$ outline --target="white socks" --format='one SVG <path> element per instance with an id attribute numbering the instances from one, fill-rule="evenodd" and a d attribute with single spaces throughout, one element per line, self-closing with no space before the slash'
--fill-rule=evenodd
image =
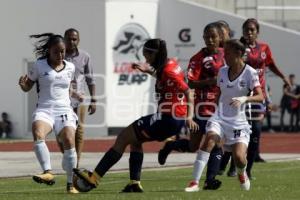
<path id="1" fill-rule="evenodd" d="M 196 159 L 194 163 L 193 176 L 193 180 L 197 182 L 198 183 L 205 167 L 208 161 L 210 154 L 210 153 L 200 150 L 199 151 L 197 154 Z"/>
<path id="2" fill-rule="evenodd" d="M 73 168 L 76 168 L 77 160 L 77 154 L 75 148 L 71 148 L 73 149 L 65 150 L 64 151 L 62 162 L 62 168 L 66 171 L 67 175 L 67 181 L 68 183 L 72 183 L 73 181 Z"/>
<path id="3" fill-rule="evenodd" d="M 50 158 L 50 154 L 47 146 L 44 140 L 38 140 L 34 142 L 34 151 L 38 160 L 43 171 L 49 170 L 53 169 L 51 167 Z"/>

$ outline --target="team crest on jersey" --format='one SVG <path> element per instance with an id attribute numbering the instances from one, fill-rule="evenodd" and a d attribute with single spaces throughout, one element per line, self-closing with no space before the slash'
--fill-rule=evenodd
<path id="1" fill-rule="evenodd" d="M 68 78 L 71 78 L 72 76 L 72 72 L 70 70 L 67 74 Z"/>
<path id="2" fill-rule="evenodd" d="M 173 86 L 174 84 L 174 82 L 172 80 L 168 79 L 167 82 L 168 87 L 169 86 Z"/>
<path id="3" fill-rule="evenodd" d="M 46 72 L 42 75 L 45 76 L 49 76 L 49 74 L 50 73 Z"/>
<path id="4" fill-rule="evenodd" d="M 265 52 L 261 52 L 261 57 L 262 59 L 266 59 L 266 53 Z"/>
<path id="5" fill-rule="evenodd" d="M 179 74 L 182 70 L 180 66 L 179 66 L 173 71 L 177 74 Z"/>
<path id="6" fill-rule="evenodd" d="M 239 86 L 243 88 L 244 87 L 246 87 L 246 82 L 243 80 L 242 79 L 239 83 Z"/>
<path id="7" fill-rule="evenodd" d="M 207 68 L 207 69 L 211 67 L 211 62 L 213 61 L 213 57 L 209 56 L 210 57 L 205 57 L 202 62 L 203 63 L 205 68 Z"/>

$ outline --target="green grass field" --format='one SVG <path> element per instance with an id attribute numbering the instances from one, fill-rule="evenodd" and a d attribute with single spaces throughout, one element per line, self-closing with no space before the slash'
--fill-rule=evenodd
<path id="1" fill-rule="evenodd" d="M 230 178 L 226 176 L 218 176 L 223 182 L 222 187 L 216 191 L 202 191 L 195 193 L 186 193 L 182 191 L 191 177 L 191 168 L 177 169 L 147 170 L 143 172 L 142 182 L 145 192 L 140 194 L 120 194 L 119 191 L 128 183 L 128 173 L 109 173 L 101 182 L 100 186 L 88 193 L 84 193 L 76 195 L 69 195 L 65 193 L 65 176 L 58 176 L 56 180 L 56 184 L 52 186 L 40 185 L 33 182 L 31 177 L 21 178 L 0 179 L 0 200 L 31 200 L 82 199 L 87 200 L 98 199 L 109 200 L 114 199 L 162 200 L 177 199 L 224 200 L 247 200 L 251 199 L 260 200 L 300 200 L 300 161 L 292 162 L 270 163 L 262 164 L 256 164 L 253 173 L 256 178 L 251 184 L 251 191 L 247 192 L 240 190 L 238 182 L 236 178 Z M 204 183 L 202 178 L 201 183 Z"/>

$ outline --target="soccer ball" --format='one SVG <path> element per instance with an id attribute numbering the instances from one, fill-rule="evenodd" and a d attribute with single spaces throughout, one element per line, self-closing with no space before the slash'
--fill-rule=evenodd
<path id="1" fill-rule="evenodd" d="M 87 182 L 76 175 L 74 175 L 73 178 L 73 186 L 80 192 L 88 192 L 94 188 L 95 187 L 93 187 L 88 183 Z"/>

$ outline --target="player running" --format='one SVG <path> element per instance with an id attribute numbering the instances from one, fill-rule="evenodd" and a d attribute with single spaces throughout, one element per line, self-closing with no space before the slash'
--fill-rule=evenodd
<path id="1" fill-rule="evenodd" d="M 191 89 L 194 89 L 195 95 L 195 116 L 194 121 L 198 124 L 200 128 L 198 132 L 194 134 L 190 134 L 190 140 L 184 138 L 174 141 L 168 141 L 163 148 L 159 151 L 158 160 L 161 165 L 165 164 L 168 155 L 174 150 L 181 152 L 194 152 L 199 149 L 199 147 L 202 137 L 205 133 L 205 128 L 207 121 L 215 111 L 216 104 L 215 103 L 218 90 L 216 83 L 218 71 L 224 64 L 224 55 L 223 48 L 218 47 L 225 42 L 222 40 L 227 40 L 229 36 L 223 36 L 222 26 L 217 22 L 208 24 L 203 30 L 203 37 L 206 47 L 202 49 L 190 59 L 188 70 L 188 82 Z M 218 189 L 222 183 L 215 178 L 219 169 L 219 165 L 222 154 L 222 149 L 218 144 L 212 150 L 208 165 L 207 176 L 203 189 Z M 226 30 L 224 28 L 224 34 L 227 34 Z"/>
<path id="2" fill-rule="evenodd" d="M 198 131 L 198 125 L 192 120 L 194 107 L 192 94 L 188 86 L 184 81 L 184 74 L 176 60 L 167 58 L 167 50 L 165 41 L 158 39 L 149 39 L 144 45 L 143 50 L 143 54 L 147 62 L 151 67 L 134 64 L 134 68 L 146 73 L 148 73 L 156 77 L 156 84 L 155 88 L 158 96 L 158 109 L 157 113 L 140 118 L 131 124 L 118 135 L 114 145 L 105 154 L 96 167 L 92 174 L 86 170 L 74 169 L 74 172 L 78 175 L 79 179 L 83 180 L 87 183 L 89 187 L 94 188 L 98 186 L 100 180 L 111 167 L 120 160 L 127 146 L 130 145 L 129 171 L 130 171 L 130 182 L 121 192 L 143 192 L 140 180 L 143 158 L 143 154 L 142 143 L 150 141 L 163 141 L 168 138 L 179 133 L 185 123 L 192 132 Z M 85 189 L 77 185 L 79 190 Z"/>
<path id="3" fill-rule="evenodd" d="M 38 95 L 38 100 L 36 109 L 33 114 L 32 130 L 34 141 L 34 151 L 43 171 L 42 174 L 33 176 L 33 180 L 39 183 L 50 185 L 54 184 L 55 182 L 50 160 L 50 154 L 47 146 L 45 142 L 46 136 L 53 130 L 63 145 L 64 151 L 62 162 L 62 165 L 67 174 L 67 193 L 79 193 L 73 186 L 73 174 L 72 170 L 76 165 L 77 161 L 77 157 L 74 145 L 75 139 L 76 122 L 77 117 L 70 105 L 70 84 L 74 76 L 75 68 L 73 64 L 64 60 L 65 52 L 65 45 L 63 37 L 59 35 L 55 35 L 51 33 L 47 33 L 43 34 L 29 36 L 32 38 L 41 38 L 35 45 L 35 52 L 38 58 L 28 75 L 21 76 L 19 80 L 19 85 L 24 92 L 28 92 L 33 86 L 36 83 Z"/>
<path id="4" fill-rule="evenodd" d="M 259 102 L 263 101 L 263 96 L 262 92 L 256 71 L 248 65 L 244 63 L 243 57 L 245 52 L 245 47 L 239 40 L 230 40 L 225 43 L 224 56 L 226 63 L 226 65 L 219 70 L 217 81 L 217 85 L 219 88 L 219 96 L 218 107 L 213 116 L 208 121 L 206 125 L 206 137 L 203 145 L 200 149 L 195 160 L 194 164 L 193 179 L 185 190 L 187 192 L 192 192 L 199 191 L 199 181 L 202 173 L 208 161 L 211 151 L 217 142 L 218 143 L 223 139 L 225 140 L 224 146 L 231 149 L 238 173 L 239 181 L 243 190 L 250 190 L 250 182 L 247 176 L 246 169 L 247 162 L 246 155 L 248 145 L 251 131 L 245 112 L 245 102 Z M 250 90 L 254 92 L 254 96 L 248 96 Z"/>
<path id="5" fill-rule="evenodd" d="M 275 63 L 269 46 L 265 43 L 257 40 L 258 35 L 260 31 L 260 27 L 258 21 L 253 18 L 249 18 L 244 22 L 242 26 L 243 32 L 243 36 L 241 40 L 246 46 L 246 63 L 252 67 L 257 71 L 262 91 L 266 101 L 271 101 L 267 97 L 266 93 L 265 72 L 267 67 L 275 74 L 283 80 L 286 85 L 291 86 L 289 81 L 280 70 Z M 256 104 L 251 106 L 251 110 L 256 110 L 256 112 L 251 112 L 251 116 L 252 132 L 249 145 L 247 159 L 248 159 L 247 172 L 249 177 L 252 178 L 251 171 L 252 167 L 255 159 L 258 154 L 259 144 L 262 126 L 262 122 L 264 117 L 265 108 L 265 104 Z M 269 102 L 269 106 L 271 102 Z"/>

